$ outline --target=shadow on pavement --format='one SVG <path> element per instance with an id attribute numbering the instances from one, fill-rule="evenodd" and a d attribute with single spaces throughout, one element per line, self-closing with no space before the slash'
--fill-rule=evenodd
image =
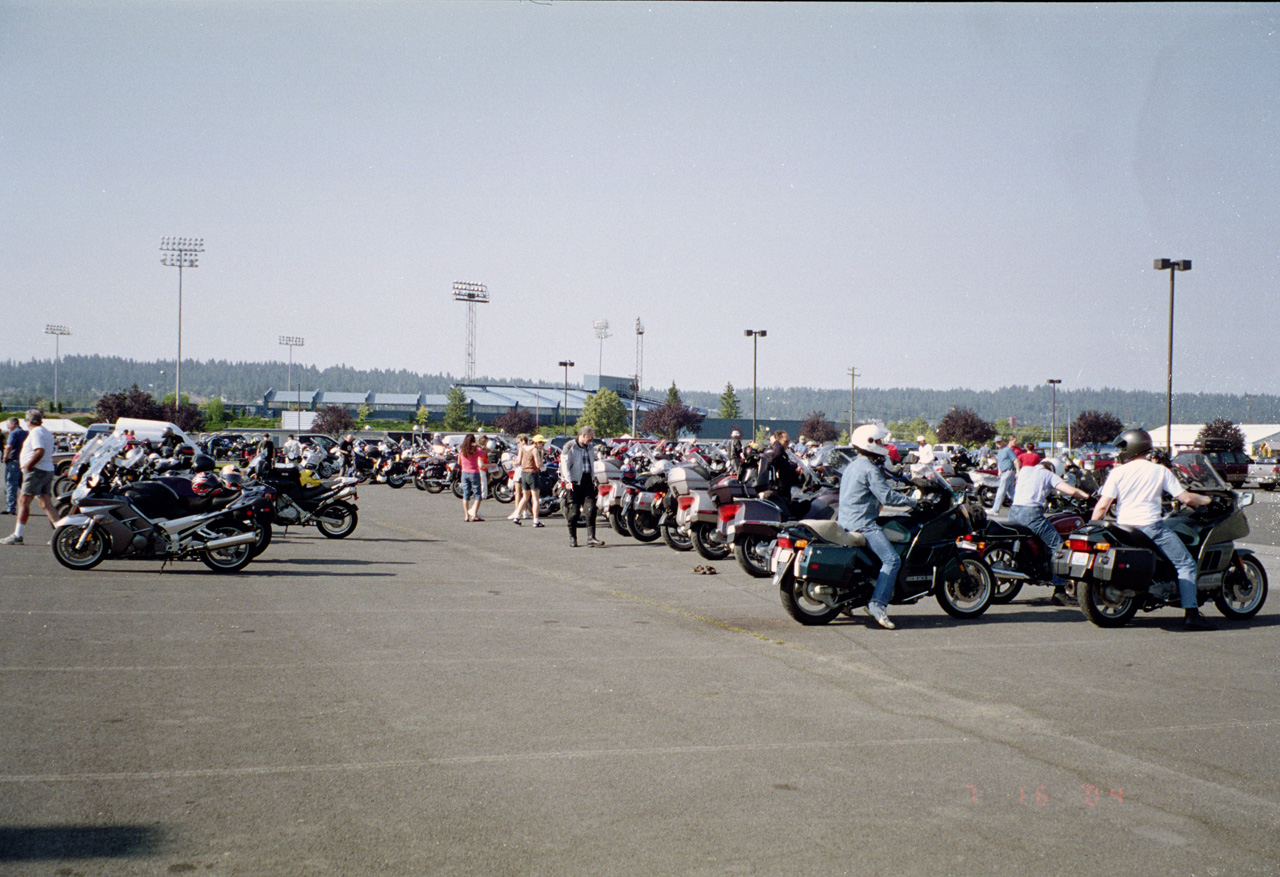
<path id="1" fill-rule="evenodd" d="M 153 855 L 159 851 L 163 837 L 160 830 L 152 826 L 136 825 L 111 826 L 0 826 L 0 861 L 40 861 L 44 860 L 135 857 Z"/>

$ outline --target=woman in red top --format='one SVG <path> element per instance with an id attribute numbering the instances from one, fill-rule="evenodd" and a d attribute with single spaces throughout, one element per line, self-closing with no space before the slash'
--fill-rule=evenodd
<path id="1" fill-rule="evenodd" d="M 483 521 L 479 514 L 480 503 L 483 495 L 483 473 L 487 473 L 488 458 L 482 446 L 477 443 L 474 434 L 467 434 L 459 449 L 459 461 L 463 494 L 464 514 L 464 522 Z"/>

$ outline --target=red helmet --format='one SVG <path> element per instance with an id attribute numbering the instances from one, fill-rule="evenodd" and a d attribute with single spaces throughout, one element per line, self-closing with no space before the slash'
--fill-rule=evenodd
<path id="1" fill-rule="evenodd" d="M 192 490 L 196 495 L 205 497 L 218 496 L 226 490 L 225 486 L 216 474 L 212 472 L 202 472 L 192 479 Z"/>

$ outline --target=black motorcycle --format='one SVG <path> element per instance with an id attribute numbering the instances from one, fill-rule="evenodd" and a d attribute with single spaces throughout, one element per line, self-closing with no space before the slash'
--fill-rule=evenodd
<path id="1" fill-rule="evenodd" d="M 1243 509 L 1253 503 L 1253 494 L 1237 494 L 1223 481 L 1203 454 L 1185 453 L 1174 457 L 1170 464 L 1182 485 L 1189 491 L 1211 497 L 1210 506 L 1181 508 L 1164 517 L 1165 524 L 1177 534 L 1196 560 L 1198 568 L 1197 603 L 1211 599 L 1225 617 L 1236 620 L 1250 618 L 1259 612 L 1269 591 L 1265 569 L 1253 552 L 1233 544 L 1250 533 Z M 1054 572 L 1073 581 L 1080 607 L 1091 622 L 1101 627 L 1119 627 L 1128 623 L 1139 610 L 1150 611 L 1167 606 L 1181 606 L 1175 566 L 1143 531 L 1109 521 L 1093 521 L 1074 531 L 1053 557 Z"/>
<path id="2" fill-rule="evenodd" d="M 886 537 L 900 553 L 903 561 L 891 600 L 892 604 L 912 604 L 932 594 L 947 613 L 963 620 L 979 617 L 990 605 L 995 583 L 988 565 L 972 552 L 961 552 L 955 540 L 972 531 L 968 508 L 962 495 L 932 479 L 917 478 L 912 480 L 922 497 L 917 508 L 905 515 L 883 515 L 877 519 Z M 794 620 L 805 625 L 822 625 L 869 603 L 882 563 L 861 534 L 848 532 L 835 520 L 801 521 L 784 526 L 776 541 L 771 564 L 783 607 Z"/>
<path id="3" fill-rule="evenodd" d="M 771 559 L 776 538 L 787 523 L 802 520 L 831 520 L 837 515 L 839 502 L 839 486 L 834 484 L 820 483 L 805 490 L 789 503 L 782 502 L 778 497 L 766 498 L 750 495 L 728 500 L 717 508 L 725 541 L 731 543 L 734 556 L 743 570 L 753 577 L 766 578 L 772 576 Z"/>
<path id="4" fill-rule="evenodd" d="M 337 478 L 325 483 L 307 475 L 308 470 L 300 470 L 294 467 L 259 469 L 255 476 L 275 490 L 274 520 L 285 527 L 313 525 L 327 538 L 343 539 L 356 530 L 358 522 L 357 499 L 357 479 L 352 477 Z"/>

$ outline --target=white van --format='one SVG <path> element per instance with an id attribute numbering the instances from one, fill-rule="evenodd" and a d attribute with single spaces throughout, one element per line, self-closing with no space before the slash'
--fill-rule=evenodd
<path id="1" fill-rule="evenodd" d="M 196 449 L 197 445 L 181 428 L 171 422 L 134 418 L 119 418 L 116 423 L 112 434 L 119 435 L 127 431 L 132 432 L 138 441 L 149 440 L 154 444 L 159 444 L 163 439 L 166 429 L 172 430 L 182 444 Z"/>

